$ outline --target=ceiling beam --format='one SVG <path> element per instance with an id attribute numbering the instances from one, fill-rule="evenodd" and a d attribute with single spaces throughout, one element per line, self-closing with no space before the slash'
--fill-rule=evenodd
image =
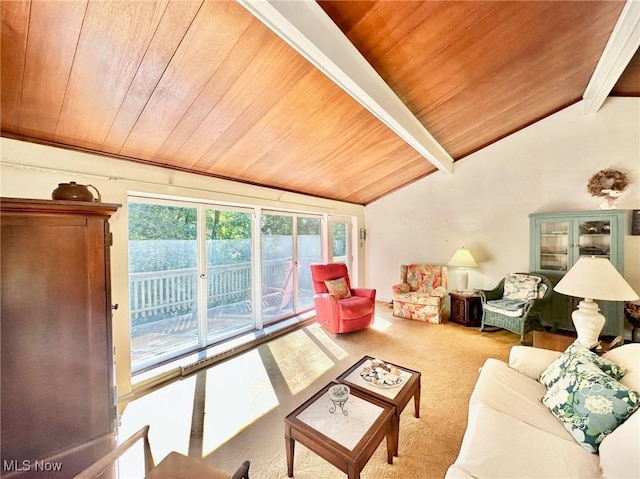
<path id="1" fill-rule="evenodd" d="M 585 114 L 592 114 L 598 111 L 622 74 L 635 53 L 640 46 L 640 0 L 627 0 L 625 5 L 587 87 L 583 95 Z"/>
<path id="2" fill-rule="evenodd" d="M 289 1 L 267 0 L 238 0 L 238 2 L 368 110 L 438 169 L 450 174 L 453 170 L 453 159 L 433 137 L 314 0 Z"/>

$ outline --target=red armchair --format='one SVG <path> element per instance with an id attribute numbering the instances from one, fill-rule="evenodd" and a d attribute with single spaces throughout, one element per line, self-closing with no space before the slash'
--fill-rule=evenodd
<path id="1" fill-rule="evenodd" d="M 337 263 L 321 264 L 315 263 L 310 265 L 312 280 L 315 293 L 314 300 L 318 322 L 324 327 L 335 334 L 343 333 L 363 329 L 372 325 L 375 312 L 375 289 L 357 288 L 351 288 L 347 268 L 344 263 Z M 339 280 L 344 277 L 346 284 L 345 292 L 350 296 L 340 299 L 330 293 L 325 281 Z"/>

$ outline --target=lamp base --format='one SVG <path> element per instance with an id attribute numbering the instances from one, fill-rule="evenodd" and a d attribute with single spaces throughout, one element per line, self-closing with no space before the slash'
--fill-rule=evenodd
<path id="1" fill-rule="evenodd" d="M 580 302 L 577 310 L 573 311 L 572 318 L 577 334 L 577 341 L 583 345 L 590 349 L 598 345 L 599 336 L 605 324 L 606 320 L 604 316 L 599 313 L 599 308 L 596 302 L 591 299 L 585 299 Z"/>
<path id="2" fill-rule="evenodd" d="M 457 273 L 456 282 L 456 290 L 459 292 L 466 292 L 468 287 L 468 271 L 464 269 L 460 269 Z"/>

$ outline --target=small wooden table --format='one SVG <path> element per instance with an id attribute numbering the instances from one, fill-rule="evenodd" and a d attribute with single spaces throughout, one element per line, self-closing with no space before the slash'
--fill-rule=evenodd
<path id="1" fill-rule="evenodd" d="M 344 415 L 339 407 L 331 414 L 328 409 L 333 405 L 327 394 L 328 388 L 337 383 L 333 382 L 324 387 L 285 418 L 285 437 L 288 477 L 293 477 L 293 470 L 295 441 L 299 442 L 347 474 L 349 479 L 359 479 L 361 471 L 382 441 L 386 436 L 387 446 L 387 462 L 392 465 L 394 453 L 397 449 L 396 438 L 394 431 L 394 409 L 391 405 L 377 401 L 357 390 L 352 390 L 349 398 L 344 407 L 348 415 Z"/>
<path id="2" fill-rule="evenodd" d="M 395 364 L 384 362 L 393 365 L 408 375 L 408 378 L 398 386 L 393 388 L 380 388 L 364 380 L 360 375 L 360 371 L 363 367 L 364 363 L 373 359 L 371 356 L 365 356 L 339 376 L 336 380 L 347 385 L 353 390 L 358 390 L 370 397 L 374 399 L 388 404 L 394 407 L 394 423 L 396 438 L 396 443 L 399 443 L 399 430 L 400 416 L 412 397 L 414 400 L 414 410 L 416 419 L 420 417 L 421 377 L 421 373 Z M 393 455 L 398 456 L 397 447 Z"/>
<path id="3" fill-rule="evenodd" d="M 543 331 L 534 330 L 533 335 L 533 347 L 546 349 L 563 352 L 576 340 L 577 336 L 575 332 L 567 331 L 557 331 L 554 333 Z M 622 344 L 621 338 L 615 338 L 612 340 L 601 339 L 599 346 L 593 350 L 598 354 L 603 354 L 609 350 L 621 344 Z"/>
<path id="4" fill-rule="evenodd" d="M 479 327 L 482 319 L 482 302 L 481 297 L 478 293 L 470 294 L 451 292 L 449 294 L 451 298 L 451 312 L 450 321 L 458 323 L 467 326 Z"/>
<path id="5" fill-rule="evenodd" d="M 567 333 L 552 333 L 544 331 L 534 330 L 533 333 L 533 347 L 546 349 L 563 352 L 576 340 L 576 335 Z"/>

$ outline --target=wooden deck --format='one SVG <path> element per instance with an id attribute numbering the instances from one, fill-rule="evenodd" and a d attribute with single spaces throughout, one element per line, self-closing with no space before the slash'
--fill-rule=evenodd
<path id="1" fill-rule="evenodd" d="M 167 352 L 185 352 L 199 348 L 199 334 L 197 318 L 197 313 L 190 314 L 159 320 L 138 326 L 134 326 L 131 331 L 131 351 L 132 367 L 134 371 L 140 366 L 147 367 L 155 360 L 161 361 L 168 359 Z M 211 308 L 208 313 L 208 342 L 213 343 L 217 340 L 227 339 L 234 331 L 245 331 L 253 327 L 253 313 L 250 301 L 244 301 L 233 304 Z M 272 304 L 263 304 L 262 312 L 265 323 L 285 318 L 295 314 L 290 304 L 281 307 L 282 303 L 272 302 Z"/>

